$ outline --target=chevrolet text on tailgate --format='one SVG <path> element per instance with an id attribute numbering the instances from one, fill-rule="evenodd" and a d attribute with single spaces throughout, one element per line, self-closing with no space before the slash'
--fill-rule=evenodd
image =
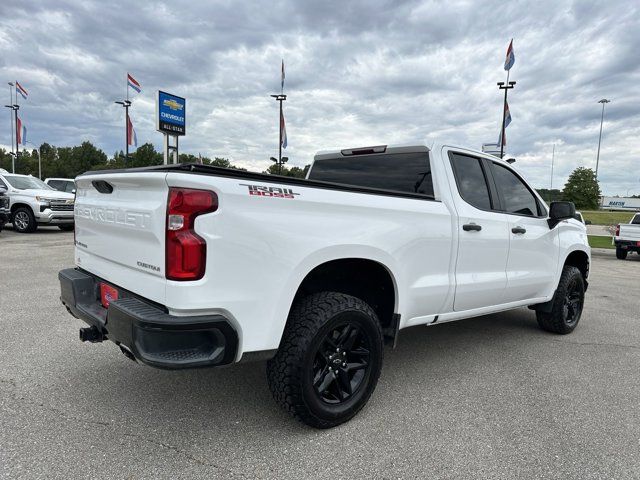
<path id="1" fill-rule="evenodd" d="M 436 324 L 526 306 L 536 311 L 538 323 L 546 331 L 569 334 L 581 318 L 591 257 L 584 225 L 574 219 L 575 209 L 572 203 L 556 202 L 549 207 L 512 166 L 499 159 L 475 151 L 443 145 L 431 150 L 424 146 L 396 147 L 382 146 L 318 153 L 306 180 L 195 165 L 174 165 L 117 171 L 91 172 L 78 177 L 75 212 L 75 268 L 60 271 L 61 299 L 71 313 L 90 325 L 80 330 L 80 340 L 93 342 L 112 341 L 130 358 L 152 366 L 171 369 L 216 366 L 242 361 L 266 359 L 268 384 L 277 402 L 302 422 L 324 429 L 349 420 L 363 407 L 374 390 L 382 367 L 384 341 L 395 345 L 399 330 L 412 326 Z"/>

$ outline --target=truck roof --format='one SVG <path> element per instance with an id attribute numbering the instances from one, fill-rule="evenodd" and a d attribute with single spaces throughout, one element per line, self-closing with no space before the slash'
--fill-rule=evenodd
<path id="1" fill-rule="evenodd" d="M 357 155 L 380 154 L 417 153 L 427 152 L 431 149 L 425 145 L 376 145 L 378 146 L 360 147 L 354 147 L 350 148 L 321 151 L 317 152 L 314 157 L 314 161 L 329 158 L 333 158 L 341 156 L 346 157 Z"/>
<path id="2" fill-rule="evenodd" d="M 499 157 L 477 150 L 465 147 L 448 144 L 439 144 L 433 143 L 430 147 L 424 144 L 381 145 L 365 147 L 355 147 L 343 149 L 335 149 L 319 151 L 314 155 L 314 161 L 340 157 L 348 158 L 355 155 L 393 154 L 404 153 L 420 153 L 439 150 L 443 147 L 462 151 L 485 158 L 489 158 L 498 163 L 510 166 L 511 169 L 515 167 Z"/>

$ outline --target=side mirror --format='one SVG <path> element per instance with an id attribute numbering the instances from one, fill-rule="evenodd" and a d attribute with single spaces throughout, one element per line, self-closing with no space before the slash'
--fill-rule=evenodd
<path id="1" fill-rule="evenodd" d="M 76 189 L 72 189 L 71 193 L 75 195 L 76 191 Z"/>
<path id="2" fill-rule="evenodd" d="M 565 220 L 570 218 L 574 218 L 576 210 L 575 205 L 571 202 L 557 201 L 559 202 L 551 202 L 548 223 L 551 229 L 555 227 L 560 221 Z"/>

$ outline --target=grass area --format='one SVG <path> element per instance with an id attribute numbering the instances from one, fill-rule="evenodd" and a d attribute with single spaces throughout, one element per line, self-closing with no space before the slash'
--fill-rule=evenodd
<path id="1" fill-rule="evenodd" d="M 615 247 L 612 243 L 612 238 L 607 236 L 599 236 L 589 235 L 588 238 L 589 243 L 592 248 L 600 248 L 615 249 Z"/>
<path id="2" fill-rule="evenodd" d="M 622 223 L 628 223 L 636 212 L 612 211 L 601 210 L 593 211 L 582 210 L 581 212 L 586 221 L 590 221 L 594 225 L 612 225 Z"/>

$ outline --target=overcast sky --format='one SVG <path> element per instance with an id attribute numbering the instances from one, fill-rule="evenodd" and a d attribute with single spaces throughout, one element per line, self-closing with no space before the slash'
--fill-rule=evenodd
<path id="1" fill-rule="evenodd" d="M 556 145 L 554 186 L 561 186 L 576 166 L 595 167 L 602 97 L 612 100 L 606 107 L 599 177 L 606 194 L 640 193 L 640 4 L 635 1 L 579 2 L 429 1 L 197 1 L 166 3 L 147 1 L 25 1 L 0 3 L 0 80 L 17 80 L 30 92 L 20 109 L 31 141 L 66 146 L 89 140 L 111 155 L 124 144 L 124 109 L 112 102 L 124 96 L 127 70 L 142 84 L 142 94 L 133 94 L 132 117 L 139 143 L 153 142 L 160 151 L 163 139 L 154 126 L 155 93 L 159 88 L 187 98 L 187 136 L 181 139 L 181 152 L 226 157 L 234 163 L 257 171 L 269 166 L 268 157 L 277 154 L 278 106 L 268 95 L 279 91 L 281 57 L 286 63 L 285 106 L 290 164 L 304 166 L 317 150 L 383 144 L 444 142 L 480 149 L 483 142 L 496 142 L 500 128 L 502 97 L 495 83 L 506 79 L 503 64 L 508 41 L 513 37 L 516 59 L 510 79 L 518 81 L 509 101 L 513 123 L 507 128 L 508 151 L 535 187 L 549 187 L 552 144 Z M 9 145 L 9 116 L 6 111 L 0 126 L 0 144 Z"/>

